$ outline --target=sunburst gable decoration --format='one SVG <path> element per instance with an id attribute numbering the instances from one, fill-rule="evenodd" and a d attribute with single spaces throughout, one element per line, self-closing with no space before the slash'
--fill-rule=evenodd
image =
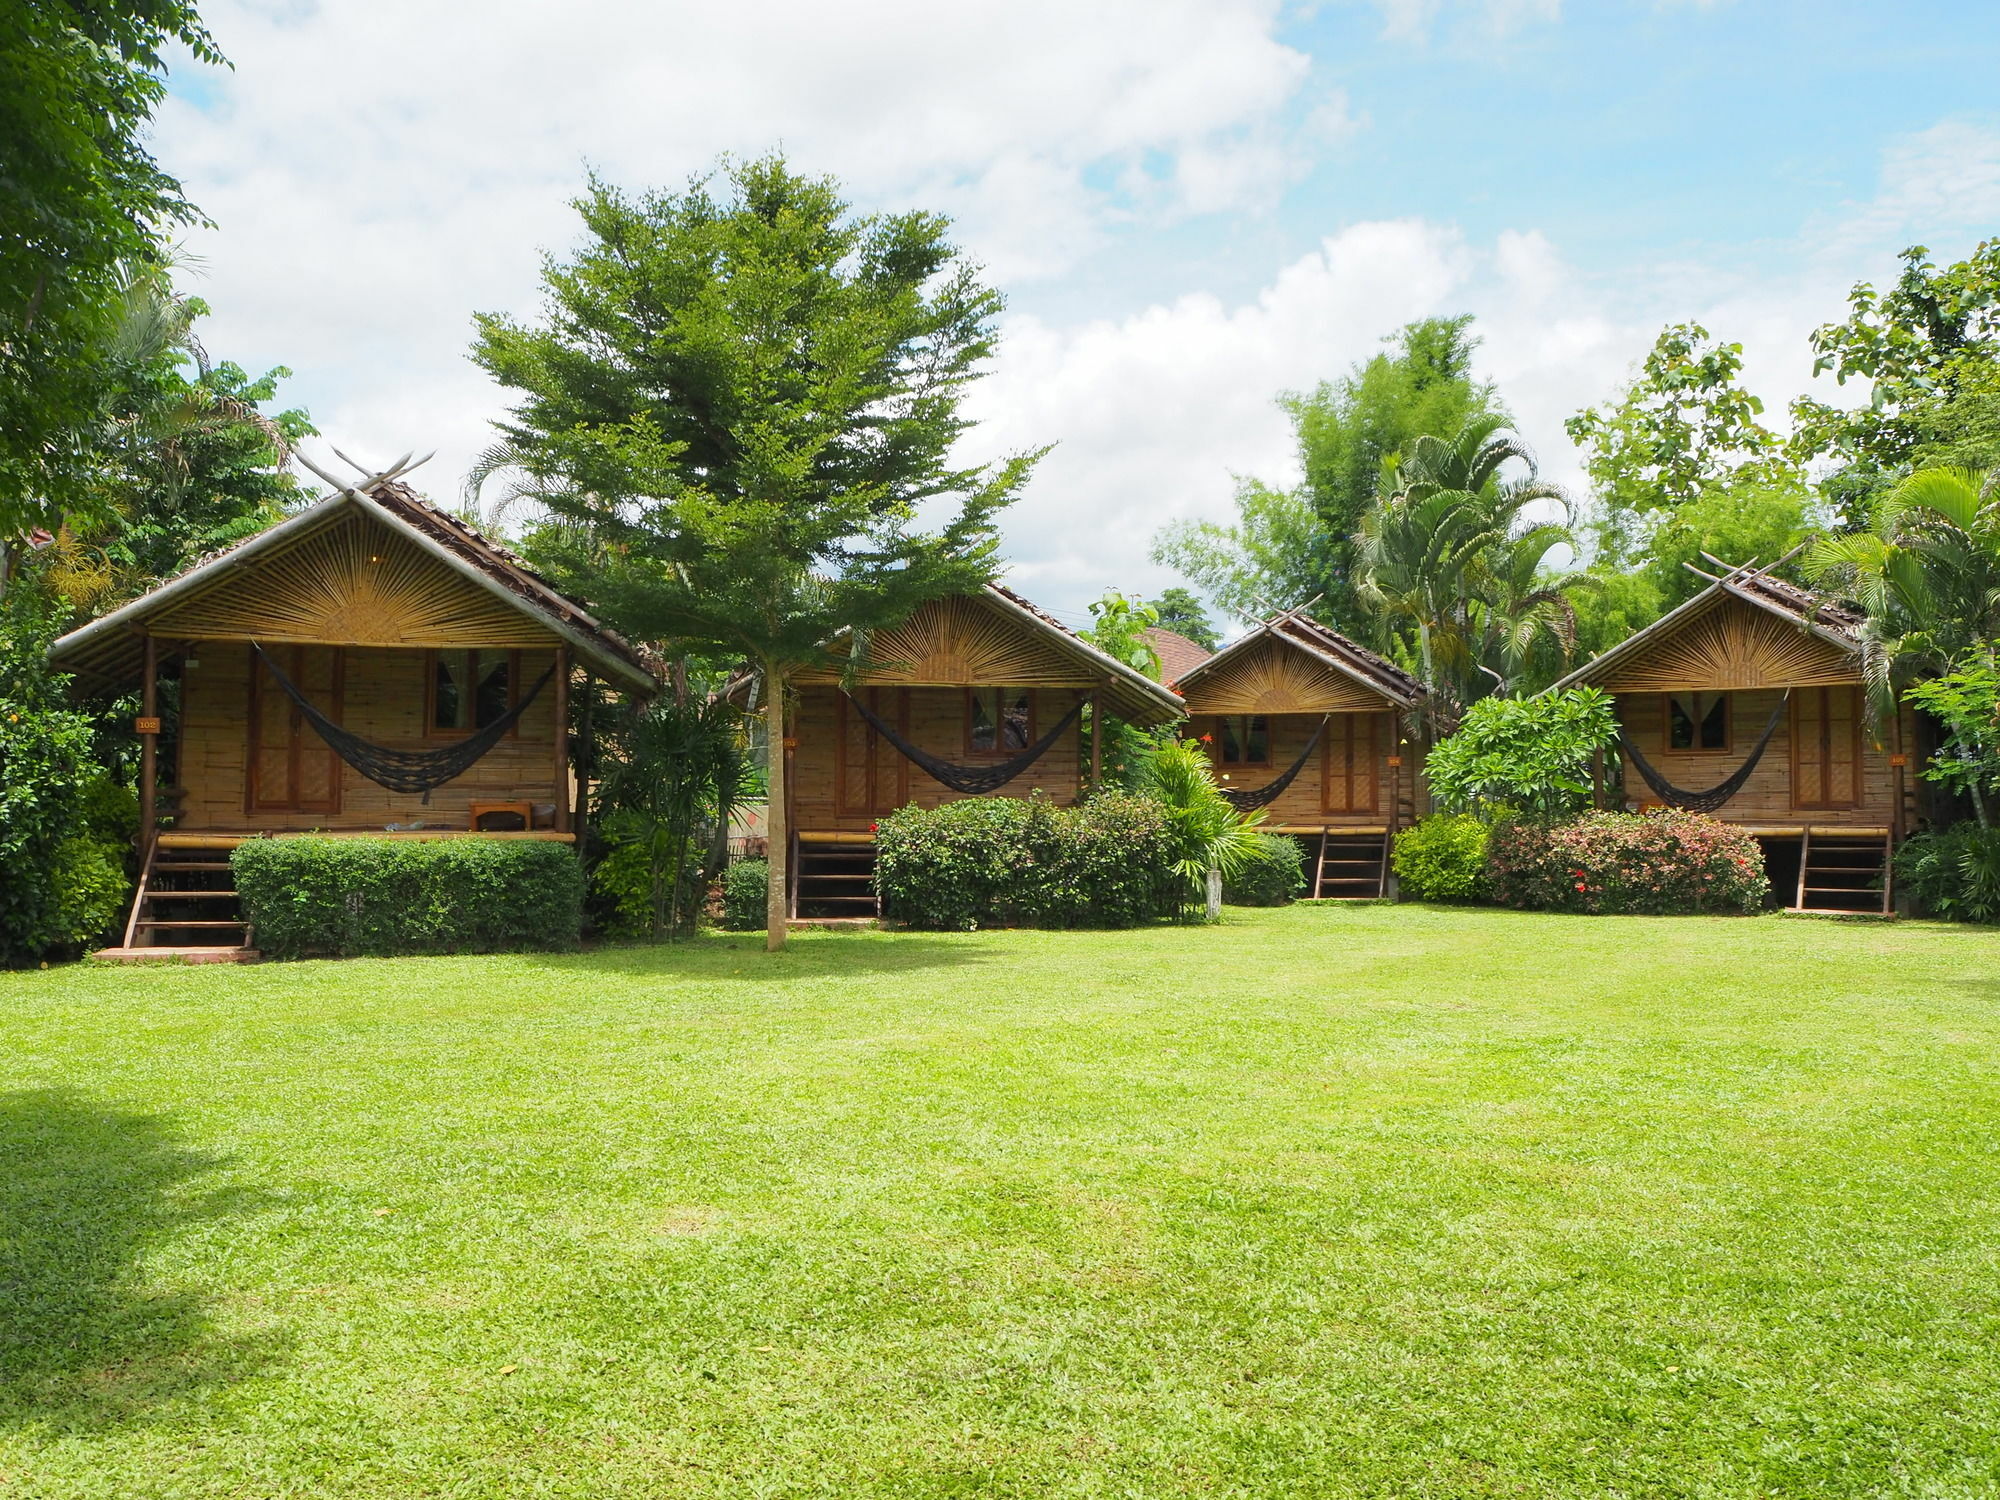
<path id="1" fill-rule="evenodd" d="M 162 613 L 153 627 L 155 633 L 189 638 L 248 638 L 260 641 L 418 647 L 535 647 L 549 644 L 555 636 L 377 520 L 352 513 L 259 560 L 254 572 L 227 579 Z"/>
<path id="2" fill-rule="evenodd" d="M 1717 595 L 1713 605 L 1663 630 L 1655 640 L 1593 678 L 1594 684 L 1613 693 L 1688 690 L 1738 690 L 1851 684 L 1862 681 L 1859 658 L 1803 626 L 1727 595 Z"/>
<path id="3" fill-rule="evenodd" d="M 1299 649 L 1269 637 L 1246 647 L 1186 688 L 1191 713 L 1315 713 L 1382 710 L 1386 698 Z"/>
<path id="4" fill-rule="evenodd" d="M 875 633 L 868 646 L 869 668 L 859 675 L 864 682 L 918 686 L 1006 685 L 1084 687 L 1096 681 L 1090 671 L 1020 621 L 979 596 L 940 599 L 923 605 L 898 627 Z M 838 672 L 824 671 L 802 675 L 802 681 L 835 681 Z"/>

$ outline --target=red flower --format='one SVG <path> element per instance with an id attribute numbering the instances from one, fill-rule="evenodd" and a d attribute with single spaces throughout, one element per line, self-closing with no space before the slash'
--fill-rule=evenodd
<path id="1" fill-rule="evenodd" d="M 1584 892 L 1588 889 L 1584 882 L 1577 882 L 1574 888 L 1579 892 Z"/>

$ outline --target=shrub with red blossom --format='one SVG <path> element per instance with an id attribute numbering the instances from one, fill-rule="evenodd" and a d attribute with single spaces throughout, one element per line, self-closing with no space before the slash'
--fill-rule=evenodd
<path id="1" fill-rule="evenodd" d="M 1487 883 L 1493 901 L 1515 908 L 1601 914 L 1747 914 L 1759 911 L 1769 890 L 1760 846 L 1748 832 L 1703 815 L 1676 809 L 1643 814 L 1595 813 L 1564 823 L 1513 822 L 1495 827 L 1487 844 Z"/>

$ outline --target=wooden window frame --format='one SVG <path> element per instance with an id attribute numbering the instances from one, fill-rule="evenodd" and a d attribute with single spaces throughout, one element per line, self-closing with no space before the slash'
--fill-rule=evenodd
<path id="1" fill-rule="evenodd" d="M 308 738 L 318 741 L 318 733 L 305 723 L 302 712 L 286 698 L 290 727 L 287 770 L 288 796 L 283 802 L 266 800 L 259 773 L 260 732 L 264 669 L 257 656 L 246 648 L 249 670 L 246 686 L 246 747 L 243 808 L 246 816 L 285 812 L 336 815 L 341 811 L 346 764 L 336 751 L 322 743 L 321 748 L 331 759 L 330 796 L 324 804 L 304 805 L 298 795 L 303 750 Z M 333 656 L 330 682 L 331 718 L 336 724 L 344 724 L 345 647 L 302 643 L 273 645 L 272 653 L 287 652 L 290 658 L 281 665 L 296 682 L 303 673 L 302 652 L 327 649 Z M 273 682 L 271 689 L 286 697 Z"/>
<path id="2" fill-rule="evenodd" d="M 1280 716 L 1268 713 L 1215 714 L 1212 734 L 1213 760 L 1216 765 L 1242 769 L 1269 769 L 1275 764 L 1275 727 L 1272 721 Z M 1231 761 L 1225 758 L 1223 727 L 1226 721 L 1236 719 L 1245 720 L 1242 740 L 1247 746 L 1249 739 L 1247 720 L 1258 717 L 1265 717 L 1265 754 L 1263 760 L 1249 760 Z"/>
<path id="3" fill-rule="evenodd" d="M 478 732 L 477 725 L 461 729 L 446 729 L 437 727 L 437 665 L 440 656 L 453 653 L 465 658 L 469 669 L 471 657 L 479 653 L 505 650 L 508 657 L 509 679 L 508 712 L 518 706 L 522 689 L 522 650 L 518 648 L 470 647 L 466 648 L 430 648 L 425 651 L 423 666 L 424 681 L 423 738 L 436 741 L 460 740 Z M 519 740 L 521 724 L 518 718 L 507 730 L 504 739 Z"/>
<path id="4" fill-rule="evenodd" d="M 1660 745 L 1663 753 L 1674 755 L 1728 755 L 1735 749 L 1735 692 L 1726 690 L 1683 690 L 1663 693 L 1660 699 L 1662 716 Z M 1678 696 L 1688 696 L 1698 709 L 1701 697 L 1707 696 L 1720 699 L 1724 708 L 1724 729 L 1723 744 L 1719 747 L 1705 747 L 1699 744 L 1700 717 L 1694 719 L 1697 743 L 1687 747 L 1674 747 L 1672 743 L 1673 721 L 1673 699 Z"/>
<path id="5" fill-rule="evenodd" d="M 962 737 L 964 754 L 971 757 L 997 759 L 1006 759 L 1035 744 L 1038 736 L 1038 694 L 1034 688 L 1019 683 L 969 685 L 964 690 L 963 730 Z M 1003 693 L 1013 688 L 1024 696 L 1027 704 L 1026 744 L 1022 747 L 982 749 L 973 748 L 973 735 L 975 695 L 982 690 Z"/>

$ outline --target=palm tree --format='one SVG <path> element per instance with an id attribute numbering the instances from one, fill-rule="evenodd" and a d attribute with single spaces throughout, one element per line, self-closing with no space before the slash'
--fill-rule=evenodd
<path id="1" fill-rule="evenodd" d="M 1862 630 L 1864 667 L 1876 711 L 1886 715 L 1906 682 L 1921 673 L 1946 671 L 1976 653 L 1991 653 L 2000 634 L 2000 469 L 1933 468 L 1912 473 L 1882 500 L 1867 531 L 1821 537 L 1803 561 L 1804 572 L 1818 587 L 1860 608 L 1868 616 Z"/>
<path id="2" fill-rule="evenodd" d="M 1449 730 L 1463 706 L 1489 694 L 1519 692 L 1525 678 L 1567 659 L 1575 643 L 1575 617 L 1567 594 L 1582 583 L 1578 575 L 1551 578 L 1546 563 L 1557 547 L 1572 544 L 1566 499 L 1559 488 L 1536 478 L 1532 457 L 1497 417 L 1470 422 L 1453 441 L 1420 436 L 1397 471 L 1397 489 L 1365 517 L 1359 538 L 1359 595 L 1381 611 L 1385 637 L 1401 636 L 1418 674 L 1432 692 L 1434 729 Z M 1561 507 L 1565 521 L 1537 521 L 1525 515 L 1530 505 L 1552 501 Z M 1511 461 L 1527 465 L 1526 477 L 1503 480 L 1501 470 Z"/>

